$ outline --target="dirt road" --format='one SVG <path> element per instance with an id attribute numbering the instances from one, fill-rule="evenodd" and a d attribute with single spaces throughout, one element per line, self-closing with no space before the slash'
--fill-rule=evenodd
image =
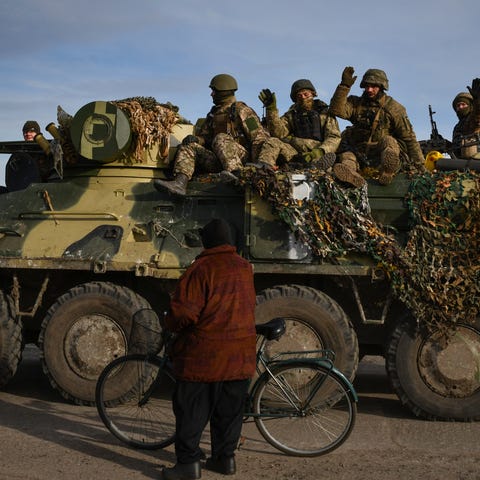
<path id="1" fill-rule="evenodd" d="M 480 423 L 460 423 L 426 422 L 412 417 L 399 403 L 396 396 L 390 391 L 382 362 L 376 357 L 366 357 L 361 363 L 359 373 L 355 384 L 360 397 L 358 419 L 353 434 L 342 447 L 326 456 L 311 459 L 293 458 L 276 452 L 264 442 L 252 423 L 244 427 L 245 443 L 237 455 L 238 472 L 235 478 L 246 480 L 269 479 L 282 480 L 351 479 L 386 480 L 412 479 L 431 480 L 480 480 Z M 175 460 L 172 448 L 163 451 L 149 452 L 130 449 L 118 443 L 105 429 L 98 418 L 95 408 L 74 406 L 64 402 L 50 387 L 41 370 L 38 353 L 34 347 L 27 346 L 23 361 L 15 378 L 0 395 L 0 480 L 55 480 L 72 479 L 133 480 L 161 478 L 161 465 L 172 465 Z M 202 479 L 221 479 L 220 475 L 203 470 Z M 203 446 L 208 454 L 208 436 L 204 436 Z"/>

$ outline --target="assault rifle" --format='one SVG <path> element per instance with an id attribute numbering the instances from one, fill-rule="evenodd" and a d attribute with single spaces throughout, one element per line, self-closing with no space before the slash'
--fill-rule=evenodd
<path id="1" fill-rule="evenodd" d="M 433 116 L 436 112 L 433 111 L 431 105 L 428 106 L 429 111 L 429 115 L 431 127 L 431 132 L 429 140 L 424 140 L 419 142 L 421 148 L 424 155 L 433 150 L 438 151 L 442 153 L 446 153 L 450 151 L 452 146 L 451 142 L 447 140 L 440 134 L 439 134 L 437 126 Z"/>

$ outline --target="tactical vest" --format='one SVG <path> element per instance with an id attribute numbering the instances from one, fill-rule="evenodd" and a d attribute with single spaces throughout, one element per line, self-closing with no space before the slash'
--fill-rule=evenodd
<path id="1" fill-rule="evenodd" d="M 358 144 L 366 142 L 370 144 L 375 143 L 385 136 L 390 134 L 390 122 L 387 120 L 390 113 L 388 108 L 392 99 L 386 95 L 381 97 L 379 101 L 373 104 L 361 104 L 357 110 L 353 128 L 350 129 L 349 134 L 351 140 Z"/>
<path id="2" fill-rule="evenodd" d="M 236 102 L 234 102 L 228 109 L 222 110 L 218 107 L 214 107 L 209 113 L 207 117 L 208 122 L 211 124 L 214 136 L 220 133 L 225 133 L 229 134 L 234 138 L 238 136 L 235 126 Z"/>
<path id="3" fill-rule="evenodd" d="M 320 118 L 320 112 L 314 108 L 311 110 L 301 110 L 293 109 L 292 113 L 293 127 L 293 136 L 301 138 L 314 139 L 320 141 L 324 140 L 323 130 Z"/>

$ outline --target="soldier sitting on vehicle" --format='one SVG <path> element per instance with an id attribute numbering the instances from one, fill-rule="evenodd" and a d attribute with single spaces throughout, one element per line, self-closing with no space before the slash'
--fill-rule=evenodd
<path id="1" fill-rule="evenodd" d="M 479 138 L 473 138 L 469 139 L 468 136 L 473 136 L 480 133 L 480 79 L 476 78 L 472 80 L 471 87 L 467 86 L 468 92 L 461 92 L 455 98 L 452 104 L 459 120 L 453 130 L 452 141 L 455 149 L 454 153 L 456 157 L 467 159 L 473 158 L 480 159 L 480 145 Z"/>
<path id="2" fill-rule="evenodd" d="M 205 173 L 228 172 L 237 172 L 248 162 L 262 162 L 266 164 L 271 163 L 260 154 L 262 146 L 266 140 L 274 140 L 263 126 L 254 110 L 244 103 L 236 100 L 235 92 L 238 88 L 236 79 L 229 74 L 220 74 L 213 77 L 209 85 L 212 90 L 211 94 L 214 105 L 196 134 L 187 136 L 178 148 L 173 168 L 174 180 L 169 181 L 158 179 L 154 181 L 155 188 L 160 191 L 165 191 L 182 196 L 186 194 L 187 183 L 192 177 L 195 171 L 200 171 Z"/>
<path id="3" fill-rule="evenodd" d="M 332 166 L 335 161 L 335 152 L 339 146 L 341 137 L 338 123 L 335 117 L 329 114 L 327 104 L 316 98 L 317 94 L 312 82 L 307 79 L 301 79 L 294 82 L 291 87 L 290 98 L 294 103 L 283 116 L 279 117 L 275 94 L 268 89 L 263 89 L 258 96 L 266 110 L 266 125 L 271 135 L 280 138 L 285 142 L 282 153 L 287 162 L 300 155 L 306 163 L 325 170 Z M 271 145 L 267 144 L 263 146 L 265 150 Z"/>
<path id="4" fill-rule="evenodd" d="M 29 186 L 30 184 L 45 181 L 48 177 L 51 171 L 51 166 L 46 156 L 43 152 L 35 153 L 17 152 L 12 154 L 7 162 L 5 169 L 5 178 L 6 188 L 2 189 L 1 193 L 22 190 Z M 42 133 L 39 124 L 33 120 L 27 120 L 22 128 L 23 139 L 27 142 L 33 142 L 36 136 Z"/>
<path id="5" fill-rule="evenodd" d="M 423 154 L 404 107 L 385 93 L 389 86 L 387 77 L 384 71 L 377 69 L 367 69 L 359 86 L 364 89 L 362 96 L 347 96 L 356 79 L 353 67 L 346 67 L 342 74 L 342 79 L 330 101 L 330 113 L 352 123 L 342 134 L 342 140 L 338 150 L 339 162 L 333 166 L 334 175 L 340 180 L 359 187 L 365 184 L 365 179 L 360 172 L 363 167 L 375 167 L 379 172 L 378 182 L 383 185 L 389 184 L 400 169 L 419 172 L 425 171 Z"/>

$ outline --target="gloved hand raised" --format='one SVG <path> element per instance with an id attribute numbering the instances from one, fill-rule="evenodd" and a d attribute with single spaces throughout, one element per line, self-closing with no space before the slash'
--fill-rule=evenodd
<path id="1" fill-rule="evenodd" d="M 354 74 L 354 68 L 350 66 L 348 66 L 344 68 L 342 75 L 341 84 L 346 86 L 350 88 L 355 82 L 357 77 L 357 76 L 352 75 Z"/>
<path id="2" fill-rule="evenodd" d="M 182 145 L 188 145 L 192 143 L 198 143 L 198 141 L 199 141 L 197 137 L 193 135 L 187 135 L 182 141 Z"/>
<path id="3" fill-rule="evenodd" d="M 276 103 L 276 97 L 274 92 L 273 91 L 272 93 L 270 89 L 262 89 L 258 97 L 264 106 L 268 109 L 275 109 L 277 108 Z"/>
<path id="4" fill-rule="evenodd" d="M 479 99 L 480 97 L 480 78 L 476 78 L 472 80 L 472 84 L 470 88 L 470 86 L 467 86 L 467 89 L 474 99 Z"/>

